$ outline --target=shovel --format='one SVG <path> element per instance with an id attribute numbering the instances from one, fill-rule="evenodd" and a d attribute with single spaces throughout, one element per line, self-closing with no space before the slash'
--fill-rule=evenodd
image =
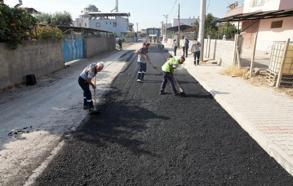
<path id="1" fill-rule="evenodd" d="M 179 95 L 182 96 L 186 96 L 186 93 L 184 91 L 180 86 L 178 82 L 175 78 L 174 76 L 174 80 L 178 90 L 179 90 Z"/>
<path id="2" fill-rule="evenodd" d="M 101 113 L 97 110 L 97 105 L 96 107 L 97 103 L 96 92 L 96 88 L 92 91 L 94 92 L 93 95 L 93 109 L 90 109 L 89 111 L 90 115 L 97 115 Z M 96 85 L 96 76 L 94 80 L 94 85 Z"/>

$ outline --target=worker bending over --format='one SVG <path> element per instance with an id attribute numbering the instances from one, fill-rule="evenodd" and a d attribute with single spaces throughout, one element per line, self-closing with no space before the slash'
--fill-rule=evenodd
<path id="1" fill-rule="evenodd" d="M 174 71 L 179 65 L 184 63 L 185 59 L 184 55 L 183 57 L 182 55 L 180 59 L 174 58 L 176 57 L 171 57 L 167 59 L 167 61 L 163 64 L 162 68 L 163 74 L 163 81 L 161 85 L 160 94 L 161 95 L 165 94 L 165 89 L 168 82 L 169 81 L 170 81 L 174 95 L 176 96 L 179 95 L 179 94 L 176 88 L 176 84 L 173 73 L 174 73 Z"/>
<path id="2" fill-rule="evenodd" d="M 89 86 L 91 85 L 93 89 L 96 89 L 96 87 L 95 83 L 92 82 L 92 80 L 96 75 L 99 72 L 104 68 L 104 64 L 101 62 L 97 63 L 93 63 L 84 68 L 80 75 L 79 74 L 78 82 L 83 91 L 84 101 L 84 109 L 92 109 L 93 107 L 92 95 L 91 94 L 90 88 Z"/>

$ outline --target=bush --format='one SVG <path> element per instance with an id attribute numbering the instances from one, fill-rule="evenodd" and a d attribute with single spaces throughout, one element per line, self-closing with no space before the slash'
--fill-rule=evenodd
<path id="1" fill-rule="evenodd" d="M 4 4 L 0 4 L 0 42 L 6 42 L 9 48 L 15 49 L 23 40 L 28 39 L 31 35 L 31 31 L 33 27 L 34 27 L 36 23 L 36 19 L 32 16 L 25 10 L 17 8 L 11 8 Z"/>
<path id="2" fill-rule="evenodd" d="M 46 24 L 58 26 L 68 26 L 72 25 L 72 18 L 70 14 L 70 13 L 66 12 L 58 12 L 52 15 L 52 14 L 43 13 L 36 16 L 38 23 L 42 24 Z"/>
<path id="3" fill-rule="evenodd" d="M 59 28 L 51 26 L 37 26 L 35 29 L 35 37 L 38 39 L 42 39 L 46 40 L 53 39 L 59 40 L 62 39 L 63 35 L 61 30 Z"/>

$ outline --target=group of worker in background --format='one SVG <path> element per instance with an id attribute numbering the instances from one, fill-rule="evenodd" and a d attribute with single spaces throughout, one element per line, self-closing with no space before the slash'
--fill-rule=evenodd
<path id="1" fill-rule="evenodd" d="M 173 40 L 172 49 L 173 47 L 173 52 L 174 56 L 176 56 L 178 47 L 178 43 L 179 43 L 181 47 L 183 52 L 183 56 L 188 57 L 189 48 L 190 44 L 188 38 L 185 37 L 184 39 L 179 42 L 175 39 Z M 198 39 L 195 39 L 192 43 L 191 48 L 190 50 L 193 55 L 195 65 L 199 65 L 200 55 L 200 53 L 201 43 L 196 40 Z"/>

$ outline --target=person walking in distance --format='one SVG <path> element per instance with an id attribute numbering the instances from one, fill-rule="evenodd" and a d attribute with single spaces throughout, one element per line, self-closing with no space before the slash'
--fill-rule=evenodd
<path id="1" fill-rule="evenodd" d="M 121 38 L 118 39 L 119 50 L 122 50 L 122 44 L 123 42 Z"/>
<path id="2" fill-rule="evenodd" d="M 150 44 L 148 43 L 143 43 L 143 47 L 141 48 L 136 52 L 137 56 L 138 67 L 137 82 L 143 82 L 145 73 L 146 73 L 147 68 L 147 64 L 145 63 L 151 63 L 148 55 L 148 49 Z"/>
<path id="3" fill-rule="evenodd" d="M 191 50 L 191 51 L 193 54 L 194 59 L 194 63 L 195 65 L 199 65 L 200 53 L 200 51 L 201 43 L 197 41 L 197 40 L 196 38 L 192 45 Z"/>
<path id="4" fill-rule="evenodd" d="M 176 39 L 174 39 L 173 42 L 173 50 L 174 56 L 176 56 L 177 48 L 178 48 L 178 44 Z"/>
<path id="5" fill-rule="evenodd" d="M 165 89 L 168 82 L 169 81 L 170 81 L 173 92 L 175 96 L 180 95 L 177 89 L 176 88 L 176 84 L 173 73 L 174 73 L 174 71 L 178 66 L 179 65 L 183 64 L 185 60 L 185 57 L 183 56 L 182 55 L 180 59 L 178 59 L 174 57 L 168 58 L 166 62 L 164 63 L 162 67 L 163 75 L 163 81 L 161 85 L 160 91 L 160 95 L 164 95 L 165 93 Z"/>
<path id="6" fill-rule="evenodd" d="M 92 81 L 92 80 L 96 75 L 99 72 L 103 70 L 104 66 L 105 65 L 101 62 L 97 63 L 93 63 L 85 67 L 79 76 L 78 81 L 79 84 L 83 91 L 84 101 L 84 107 L 83 107 L 85 110 L 94 108 L 93 107 L 93 104 L 92 97 L 90 89 L 90 84 L 94 90 L 95 88 L 96 90 L 96 86 Z"/>
<path id="7" fill-rule="evenodd" d="M 188 56 L 189 45 L 189 41 L 185 36 L 184 43 L 184 48 L 185 54 L 182 55 L 185 55 L 186 59 Z"/>

